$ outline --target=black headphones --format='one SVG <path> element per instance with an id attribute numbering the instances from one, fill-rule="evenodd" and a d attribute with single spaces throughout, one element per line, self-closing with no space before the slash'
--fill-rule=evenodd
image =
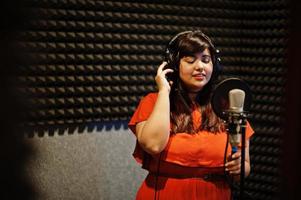
<path id="1" fill-rule="evenodd" d="M 222 67 L 220 63 L 221 59 L 220 60 L 219 55 L 220 53 L 218 49 L 216 49 L 211 40 L 208 36 L 201 31 L 199 30 L 195 30 L 197 31 L 184 31 L 179 33 L 172 38 L 169 42 L 166 48 L 165 55 L 165 60 L 167 63 L 167 68 L 170 68 L 177 72 L 178 68 L 176 67 L 177 63 L 179 60 L 178 55 L 179 57 L 178 44 L 177 42 L 179 37 L 186 34 L 195 33 L 199 34 L 209 45 L 211 55 L 213 53 L 212 57 L 212 61 L 213 65 L 214 75 L 213 79 L 216 79 L 222 70 Z M 175 80 L 174 79 L 175 74 L 173 73 L 166 77 L 171 80 Z"/>

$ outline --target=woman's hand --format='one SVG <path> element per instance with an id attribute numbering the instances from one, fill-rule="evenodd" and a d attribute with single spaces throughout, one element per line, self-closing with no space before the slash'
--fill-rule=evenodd
<path id="1" fill-rule="evenodd" d="M 170 92 L 170 87 L 171 89 L 172 82 L 170 83 L 167 81 L 166 76 L 167 73 L 171 73 L 174 71 L 171 69 L 164 69 L 163 71 L 163 69 L 167 64 L 168 63 L 164 61 L 158 68 L 157 73 L 155 79 L 157 86 L 159 91 L 168 90 L 166 91 Z"/>
<path id="2" fill-rule="evenodd" d="M 240 180 L 241 166 L 241 151 L 238 151 L 232 155 L 230 160 L 225 164 L 225 170 L 231 175 L 232 175 L 235 181 L 239 181 Z M 247 145 L 245 155 L 245 177 L 247 177 L 250 173 L 250 167 L 249 150 L 249 145 Z M 249 141 L 246 142 L 249 144 Z"/>
<path id="3" fill-rule="evenodd" d="M 225 165 L 225 170 L 231 175 L 240 175 L 241 169 L 241 152 L 239 151 L 235 153 L 231 156 L 231 158 Z"/>

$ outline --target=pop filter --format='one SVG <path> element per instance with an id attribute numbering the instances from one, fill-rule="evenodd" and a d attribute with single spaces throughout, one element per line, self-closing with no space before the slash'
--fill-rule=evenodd
<path id="1" fill-rule="evenodd" d="M 252 100 L 251 91 L 249 87 L 245 82 L 238 78 L 228 78 L 219 83 L 213 93 L 211 101 L 212 106 L 213 110 L 217 116 L 224 120 L 227 120 L 227 116 L 226 111 L 230 110 L 229 109 L 229 92 L 233 89 L 239 89 L 244 91 L 245 93 L 244 105 L 243 110 L 244 112 L 248 112 L 250 108 L 251 102 Z"/>

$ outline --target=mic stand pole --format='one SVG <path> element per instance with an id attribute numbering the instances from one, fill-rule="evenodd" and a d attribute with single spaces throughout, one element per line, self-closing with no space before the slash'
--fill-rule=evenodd
<path id="1" fill-rule="evenodd" d="M 245 134 L 246 128 L 246 121 L 247 123 L 246 117 L 246 113 L 242 113 L 241 117 L 242 117 L 241 134 L 241 165 L 240 182 L 240 198 L 238 199 L 243 200 L 244 198 L 244 191 L 245 173 L 245 148 L 246 144 L 245 138 L 246 138 Z"/>
<path id="2" fill-rule="evenodd" d="M 231 133 L 241 134 L 241 160 L 240 182 L 239 186 L 240 186 L 239 196 L 239 200 L 244 200 L 244 191 L 245 171 L 245 148 L 246 144 L 245 138 L 246 138 L 245 134 L 247 121 L 247 114 L 246 112 L 238 113 L 224 112 L 227 113 L 228 113 L 230 122 L 228 131 Z M 234 148 L 234 150 L 232 145 L 232 153 L 237 151 L 237 147 Z M 235 145 L 235 140 L 234 143 Z"/>

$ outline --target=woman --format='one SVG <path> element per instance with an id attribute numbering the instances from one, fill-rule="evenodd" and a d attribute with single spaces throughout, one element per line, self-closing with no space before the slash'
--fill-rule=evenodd
<path id="1" fill-rule="evenodd" d="M 159 66 L 155 79 L 158 89 L 158 93 L 151 93 L 143 98 L 129 123 L 129 127 L 137 137 L 137 143 L 134 156 L 149 173 L 139 190 L 136 199 L 146 200 L 150 199 L 197 200 L 221 200 L 230 199 L 231 191 L 224 175 L 226 173 L 239 181 L 240 169 L 240 150 L 231 156 L 231 149 L 227 148 L 227 159 L 225 163 L 225 151 L 227 144 L 227 136 L 223 121 L 216 116 L 211 108 L 210 101 L 213 85 L 220 69 L 215 49 L 210 39 L 200 31 L 185 31 L 175 36 L 168 44 L 166 55 L 166 61 Z M 245 171 L 246 177 L 250 172 L 249 147 L 249 139 L 253 132 L 252 128 L 247 124 L 246 132 Z"/>

